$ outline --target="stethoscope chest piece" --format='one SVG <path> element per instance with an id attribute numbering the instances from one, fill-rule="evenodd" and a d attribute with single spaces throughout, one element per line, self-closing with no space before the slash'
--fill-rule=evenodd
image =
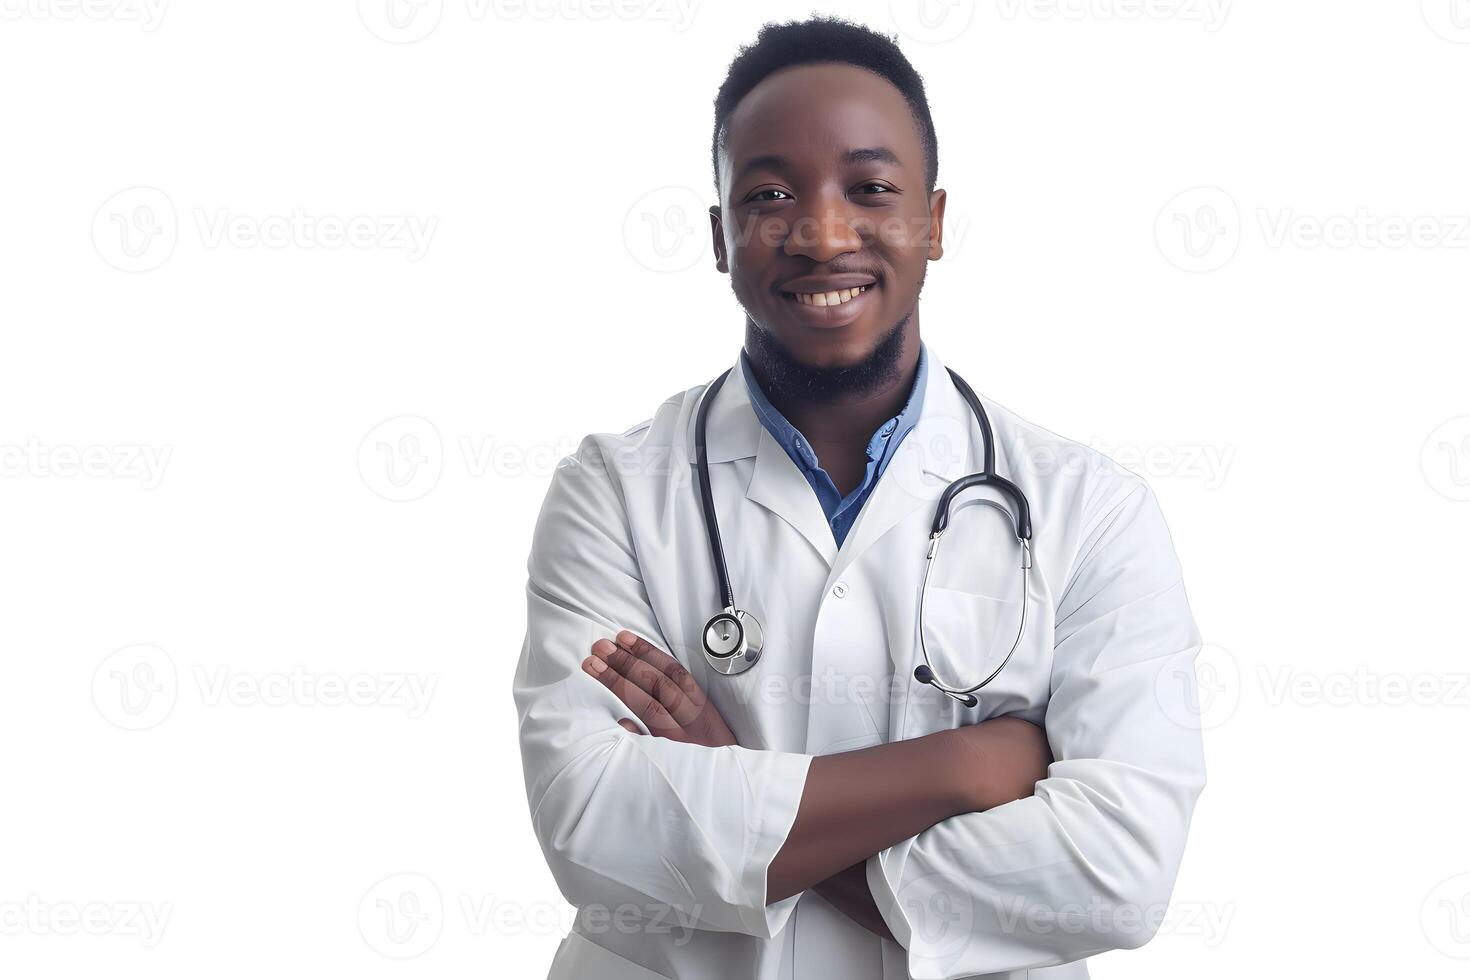
<path id="1" fill-rule="evenodd" d="M 759 660 L 763 646 L 763 630 L 756 618 L 745 611 L 727 609 L 713 616 L 705 625 L 702 636 L 705 658 L 713 670 L 725 675 L 739 674 L 753 666 Z"/>

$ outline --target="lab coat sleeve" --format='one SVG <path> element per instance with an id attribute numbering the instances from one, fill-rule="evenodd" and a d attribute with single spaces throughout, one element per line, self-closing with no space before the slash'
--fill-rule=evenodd
<path id="1" fill-rule="evenodd" d="M 908 968 L 915 979 L 961 977 L 1058 965 L 1110 949 L 1139 947 L 1153 936 L 1168 905 L 1194 805 L 1205 781 L 1193 661 L 1201 645 L 1167 529 L 1152 492 L 1140 481 L 1118 492 L 1084 523 L 1076 559 L 1058 598 L 1050 697 L 1044 721 L 1055 762 L 1030 797 L 987 811 L 955 816 L 868 859 L 867 878 L 876 904 L 907 956 Z"/>
<path id="2" fill-rule="evenodd" d="M 649 605 L 614 468 L 593 435 L 557 466 L 535 527 L 528 565 L 528 625 L 513 685 L 526 789 L 535 833 L 558 886 L 569 903 L 623 916 L 644 916 L 654 922 L 767 937 L 779 934 L 801 894 L 766 905 L 767 869 L 794 822 L 811 757 L 797 753 L 696 745 L 624 730 L 616 721 L 633 713 L 579 666 L 596 640 L 626 628 L 671 652 Z"/>

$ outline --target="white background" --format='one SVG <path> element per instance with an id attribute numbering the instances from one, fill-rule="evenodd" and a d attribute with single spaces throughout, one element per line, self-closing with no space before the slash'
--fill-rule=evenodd
<path id="1" fill-rule="evenodd" d="M 509 683 L 523 637 L 526 549 L 553 464 L 590 431 L 621 432 L 733 362 L 743 318 L 708 249 L 710 106 L 728 61 L 764 21 L 806 15 L 800 5 L 426 1 L 395 23 L 385 3 L 1 1 L 0 609 L 5 672 L 0 691 L 0 972 L 7 976 L 542 976 L 569 918 L 528 825 Z M 1470 3 L 1460 0 L 1078 0 L 916 4 L 844 3 L 847 15 L 897 36 L 929 87 L 948 202 L 947 255 L 930 270 L 921 310 L 924 338 L 990 399 L 1141 469 L 1161 496 L 1207 647 L 1200 663 L 1209 773 L 1169 920 L 1150 946 L 1094 960 L 1095 977 L 1366 975 L 1463 977 L 1470 955 L 1464 554 L 1470 549 L 1469 196 Z"/>

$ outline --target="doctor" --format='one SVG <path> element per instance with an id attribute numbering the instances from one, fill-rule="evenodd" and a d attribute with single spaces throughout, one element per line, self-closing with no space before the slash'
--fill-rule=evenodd
<path id="1" fill-rule="evenodd" d="M 941 257 L 945 191 L 936 189 L 937 142 L 920 78 L 890 39 L 837 19 L 766 26 L 735 60 L 716 100 L 714 254 L 746 313 L 744 347 L 717 389 L 704 382 L 662 402 L 650 419 L 619 435 L 592 434 L 556 469 L 535 529 L 528 567 L 528 628 L 513 684 L 532 826 L 556 880 L 578 917 L 551 964 L 551 978 L 820 978 L 1087 977 L 1086 956 L 1147 942 L 1165 912 L 1204 775 L 1192 666 L 1200 641 L 1156 497 L 1139 477 L 981 397 L 993 445 L 935 349 L 920 339 L 918 300 L 928 262 Z M 698 415 L 708 394 L 704 460 L 734 605 L 759 624 L 758 659 L 731 673 L 707 654 L 708 626 L 726 604 L 696 467 Z M 928 559 L 935 512 L 950 482 L 982 469 L 986 454 L 1029 504 L 1029 557 L 1022 561 L 1013 499 L 985 484 L 955 495 L 939 556 Z M 999 671 L 968 703 L 914 677 L 926 661 L 938 683 L 962 690 Z M 982 362 L 958 368 L 982 377 L 1006 368 Z"/>

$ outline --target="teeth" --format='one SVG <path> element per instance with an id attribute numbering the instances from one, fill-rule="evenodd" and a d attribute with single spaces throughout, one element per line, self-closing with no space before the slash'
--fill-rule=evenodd
<path id="1" fill-rule="evenodd" d="M 855 288 L 821 293 L 797 293 L 793 294 L 798 302 L 804 305 L 812 305 L 822 307 L 839 305 L 849 301 L 867 290 L 867 285 Z"/>

